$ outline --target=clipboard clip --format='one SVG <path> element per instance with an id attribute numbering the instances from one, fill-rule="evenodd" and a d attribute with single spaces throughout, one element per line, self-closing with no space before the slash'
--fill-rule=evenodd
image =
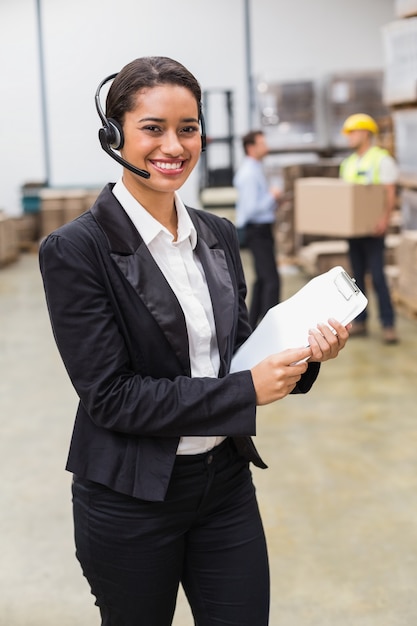
<path id="1" fill-rule="evenodd" d="M 359 293 L 359 289 L 356 284 L 355 279 L 351 278 L 348 273 L 344 269 L 334 280 L 335 285 L 339 292 L 343 295 L 346 300 L 348 300 L 353 296 Z"/>

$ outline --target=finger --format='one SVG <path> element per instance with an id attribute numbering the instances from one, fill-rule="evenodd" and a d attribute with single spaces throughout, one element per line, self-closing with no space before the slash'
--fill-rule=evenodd
<path id="1" fill-rule="evenodd" d="M 352 324 L 350 323 L 345 326 L 333 318 L 328 319 L 328 324 L 333 328 L 335 332 L 339 337 L 343 339 L 347 339 L 349 335 L 349 331 L 352 327 Z"/>
<path id="2" fill-rule="evenodd" d="M 328 342 L 326 342 L 321 334 L 317 331 L 311 329 L 309 336 L 309 341 L 312 352 L 312 360 L 321 361 L 325 355 L 325 349 L 329 347 Z"/>
<path id="3" fill-rule="evenodd" d="M 342 333 L 345 328 L 339 321 L 333 318 L 329 318 L 327 322 L 330 327 L 337 333 Z"/>
<path id="4" fill-rule="evenodd" d="M 338 337 L 325 325 L 318 325 L 318 329 L 311 329 L 310 342 L 313 353 L 313 358 L 322 361 L 336 357 L 340 349 Z"/>
<path id="5" fill-rule="evenodd" d="M 353 325 L 350 323 L 345 326 L 333 319 L 329 319 L 329 322 L 333 327 L 337 335 L 339 342 L 339 347 L 340 349 L 344 347 L 346 343 L 349 338 L 349 332 Z"/>
<path id="6" fill-rule="evenodd" d="M 339 347 L 340 337 L 337 331 L 338 329 L 342 333 L 346 332 L 340 324 L 338 324 L 338 328 L 330 327 L 326 324 L 318 324 L 318 328 L 320 332 L 331 348 Z"/>
<path id="7" fill-rule="evenodd" d="M 305 347 L 294 349 L 285 350 L 279 355 L 282 359 L 283 365 L 293 365 L 306 360 L 311 357 L 311 350 L 310 346 L 305 346 Z"/>
<path id="8" fill-rule="evenodd" d="M 310 329 L 309 333 L 309 337 L 310 343 L 312 337 L 314 341 L 321 350 L 328 350 L 331 341 L 335 341 L 335 337 L 330 329 L 327 328 L 323 325 L 318 325 L 318 328 Z"/>

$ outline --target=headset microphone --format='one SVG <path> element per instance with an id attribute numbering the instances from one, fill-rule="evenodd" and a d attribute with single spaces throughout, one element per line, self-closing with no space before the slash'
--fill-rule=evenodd
<path id="1" fill-rule="evenodd" d="M 104 126 L 99 131 L 98 135 L 101 146 L 107 154 L 120 164 L 132 172 L 146 179 L 150 178 L 150 172 L 136 167 L 121 157 L 115 150 L 119 150 L 123 147 L 124 139 L 122 129 L 116 120 L 106 117 L 100 103 L 100 93 L 103 86 L 108 82 L 114 79 L 117 75 L 117 72 L 103 79 L 96 90 L 95 101 L 97 112 Z"/>
<path id="2" fill-rule="evenodd" d="M 144 178 L 149 179 L 151 174 L 147 171 L 136 167 L 124 159 L 112 149 L 108 141 L 105 128 L 101 128 L 99 131 L 99 140 L 102 147 L 105 152 L 120 164 L 132 172 Z"/>

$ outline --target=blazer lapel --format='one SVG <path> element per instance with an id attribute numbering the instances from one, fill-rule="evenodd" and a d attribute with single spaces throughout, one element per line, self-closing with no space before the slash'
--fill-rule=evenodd
<path id="1" fill-rule="evenodd" d="M 106 235 L 109 244 L 111 257 L 120 270 L 156 321 L 176 354 L 184 371 L 190 375 L 190 367 L 187 332 L 184 316 L 178 300 L 129 217 L 111 192 L 111 185 L 105 188 L 92 208 L 92 213 Z"/>
<path id="2" fill-rule="evenodd" d="M 189 210 L 192 219 L 198 234 L 196 251 L 203 266 L 211 298 L 216 328 L 217 340 L 221 363 L 220 374 L 224 373 L 226 352 L 229 338 L 233 327 L 234 319 L 235 295 L 232 282 L 225 255 L 215 234 L 205 223 Z"/>
<path id="3" fill-rule="evenodd" d="M 190 375 L 190 366 L 188 346 L 188 338 L 184 315 L 178 300 L 146 246 L 142 243 L 135 253 L 129 256 L 111 253 L 113 259 L 141 299 L 160 327 L 178 358 L 184 371 Z"/>

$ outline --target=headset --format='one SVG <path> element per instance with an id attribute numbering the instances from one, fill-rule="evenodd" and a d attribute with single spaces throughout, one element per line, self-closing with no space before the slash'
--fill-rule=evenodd
<path id="1" fill-rule="evenodd" d="M 138 168 L 121 157 L 116 151 L 122 149 L 124 142 L 123 130 L 120 125 L 115 119 L 106 117 L 100 102 L 100 92 L 104 85 L 115 78 L 118 73 L 113 73 L 102 80 L 98 86 L 95 95 L 95 103 L 97 112 L 102 122 L 103 126 L 99 129 L 98 134 L 99 139 L 102 149 L 111 157 L 124 167 L 136 174 L 144 178 L 149 179 L 151 174 L 148 171 Z M 205 151 L 206 147 L 206 139 L 205 122 L 200 102 L 199 107 L 199 119 L 201 127 L 201 152 Z"/>

